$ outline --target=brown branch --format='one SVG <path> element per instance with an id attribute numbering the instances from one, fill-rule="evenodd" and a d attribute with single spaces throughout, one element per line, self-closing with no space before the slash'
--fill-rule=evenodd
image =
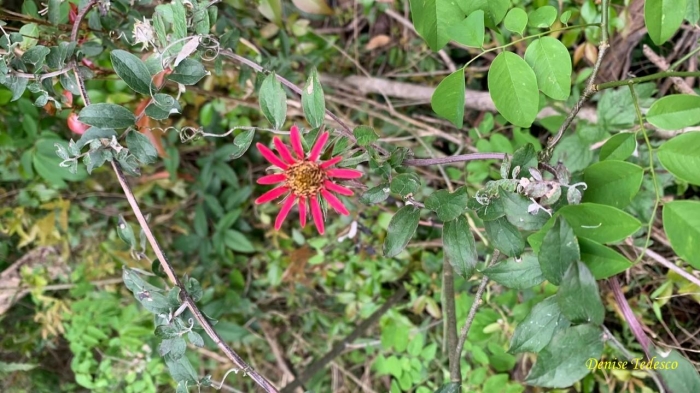
<path id="1" fill-rule="evenodd" d="M 661 71 L 669 71 L 670 66 L 666 59 L 660 56 L 656 53 L 648 45 L 644 44 L 643 47 L 643 52 L 646 57 Z M 680 77 L 673 76 L 669 78 L 680 92 L 684 94 L 696 95 L 693 89 Z"/>

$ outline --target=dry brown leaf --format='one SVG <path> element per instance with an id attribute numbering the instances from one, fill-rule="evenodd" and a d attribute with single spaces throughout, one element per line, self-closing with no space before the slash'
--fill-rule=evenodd
<path id="1" fill-rule="evenodd" d="M 366 50 L 371 50 L 379 48 L 385 46 L 391 42 L 391 38 L 389 36 L 382 34 L 374 36 L 370 39 L 366 46 Z"/>
<path id="2" fill-rule="evenodd" d="M 327 4 L 325 0 L 292 0 L 293 4 L 302 11 L 310 14 L 327 15 L 332 15 L 333 11 Z"/>

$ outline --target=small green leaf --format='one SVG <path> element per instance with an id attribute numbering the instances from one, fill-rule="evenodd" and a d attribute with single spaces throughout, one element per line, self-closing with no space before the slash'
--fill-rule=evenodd
<path id="1" fill-rule="evenodd" d="M 663 351 L 659 348 L 652 346 L 651 350 L 652 360 L 657 361 L 666 366 L 656 368 L 656 372 L 661 376 L 669 392 L 678 393 L 691 393 L 700 392 L 700 375 L 695 365 L 692 363 L 678 351 L 674 349 Z M 646 359 L 641 360 L 646 362 Z"/>
<path id="2" fill-rule="evenodd" d="M 509 256 L 519 256 L 524 251 L 525 243 L 524 239 L 518 229 L 514 226 L 504 217 L 501 217 L 494 220 L 488 221 L 484 221 L 486 232 L 494 247 Z"/>
<path id="3" fill-rule="evenodd" d="M 22 56 L 22 61 L 26 64 L 31 64 L 36 71 L 40 71 L 43 64 L 47 56 L 50 52 L 50 49 L 42 45 L 38 45 L 26 51 Z"/>
<path id="4" fill-rule="evenodd" d="M 404 197 L 415 193 L 420 185 L 420 180 L 418 176 L 414 173 L 403 173 L 398 175 L 393 178 L 390 184 L 390 188 L 391 192 L 396 193 Z"/>
<path id="5" fill-rule="evenodd" d="M 664 167 L 676 177 L 694 185 L 700 185 L 700 171 L 697 170 L 700 168 L 700 132 L 690 132 L 681 134 L 662 144 L 657 153 L 659 160 Z"/>
<path id="6" fill-rule="evenodd" d="M 680 94 L 666 96 L 654 102 L 649 109 L 646 115 L 647 121 L 658 128 L 665 130 L 676 130 L 696 125 L 700 122 L 700 96 Z"/>
<path id="7" fill-rule="evenodd" d="M 581 256 L 581 261 L 584 262 L 594 276 L 596 280 L 606 279 L 624 271 L 634 265 L 624 256 L 610 248 L 588 239 L 582 238 L 578 238 Z"/>
<path id="8" fill-rule="evenodd" d="M 448 29 L 448 34 L 451 39 L 466 46 L 479 48 L 483 47 L 485 27 L 484 24 L 484 11 L 480 10 L 476 10 L 463 20 L 450 26 Z"/>
<path id="9" fill-rule="evenodd" d="M 528 213 L 528 206 L 533 202 L 522 195 L 500 189 L 499 192 L 500 197 L 499 201 L 502 207 L 505 211 L 506 219 L 513 225 L 522 230 L 531 231 L 540 230 L 550 217 L 548 214 L 540 210 L 534 214 Z"/>
<path id="10" fill-rule="evenodd" d="M 386 257 L 393 257 L 399 254 L 407 245 L 417 229 L 420 216 L 420 209 L 411 205 L 407 205 L 398 210 L 391 220 L 387 230 L 387 235 L 384 241 L 383 248 L 383 252 Z"/>
<path id="11" fill-rule="evenodd" d="M 557 15 L 557 11 L 555 7 L 549 5 L 545 5 L 536 9 L 529 14 L 529 18 L 528 25 L 535 28 L 548 28 L 556 21 Z"/>
<path id="12" fill-rule="evenodd" d="M 608 139 L 601 148 L 600 155 L 599 157 L 601 161 L 606 160 L 618 160 L 622 161 L 625 160 L 631 156 L 636 148 L 637 142 L 636 144 L 635 134 L 630 132 L 621 132 Z"/>
<path id="13" fill-rule="evenodd" d="M 646 0 L 644 6 L 644 20 L 650 37 L 655 44 L 660 46 L 673 36 L 681 25 L 685 15 L 687 5 L 686 0 Z"/>
<path id="14" fill-rule="evenodd" d="M 641 186 L 645 170 L 637 165 L 622 161 L 617 161 L 609 160 L 596 163 L 585 169 L 584 174 L 584 182 L 588 185 L 583 196 L 583 201 L 610 205 L 621 209 L 627 206 L 638 192 Z"/>
<path id="15" fill-rule="evenodd" d="M 425 207 L 435 212 L 440 220 L 444 222 L 453 220 L 465 212 L 469 198 L 466 187 L 461 187 L 451 194 L 448 190 L 439 190 L 432 193 L 425 201 Z"/>
<path id="16" fill-rule="evenodd" d="M 48 19 L 50 24 L 54 25 L 58 25 L 61 21 L 61 10 L 60 8 L 61 4 L 61 0 L 49 0 L 48 5 Z"/>
<path id="17" fill-rule="evenodd" d="M 451 382 L 442 386 L 437 390 L 433 393 L 460 393 L 461 391 L 461 384 L 456 382 Z"/>
<path id="18" fill-rule="evenodd" d="M 240 157 L 247 151 L 251 144 L 254 137 L 255 132 L 254 128 L 249 130 L 245 130 L 239 134 L 234 138 L 233 144 L 236 148 L 232 151 L 230 156 L 227 158 L 230 160 L 236 159 Z"/>
<path id="19" fill-rule="evenodd" d="M 376 204 L 382 202 L 388 198 L 390 189 L 388 184 L 385 183 L 371 188 L 364 193 L 360 198 L 361 202 L 368 205 L 372 204 Z"/>
<path id="20" fill-rule="evenodd" d="M 286 95 L 280 83 L 276 78 L 276 74 L 272 72 L 262 82 L 259 93 L 259 101 L 262 112 L 275 129 L 281 129 L 285 121 L 287 112 Z"/>
<path id="21" fill-rule="evenodd" d="M 313 69 L 302 92 L 302 107 L 307 120 L 313 129 L 322 126 L 325 116 L 325 99 L 323 90 L 319 81 L 317 71 Z"/>
<path id="22" fill-rule="evenodd" d="M 564 216 L 576 235 L 582 237 L 601 243 L 613 243 L 624 239 L 633 234 L 641 227 L 641 222 L 626 212 L 610 206 L 591 203 L 583 203 L 579 205 L 569 205 L 560 209 L 559 213 Z"/>
<path id="23" fill-rule="evenodd" d="M 504 20 L 504 27 L 509 31 L 517 33 L 522 36 L 528 22 L 528 16 L 525 10 L 516 7 L 511 9 L 506 16 Z"/>
<path id="24" fill-rule="evenodd" d="M 443 248 L 444 256 L 453 268 L 455 272 L 466 279 L 470 277 L 478 261 L 478 256 L 476 251 L 475 240 L 465 216 L 461 215 L 454 220 L 445 222 L 443 228 Z"/>
<path id="25" fill-rule="evenodd" d="M 595 279 L 586 265 L 579 261 L 571 264 L 564 276 L 556 296 L 562 314 L 569 320 L 574 323 L 591 323 L 595 325 L 599 325 L 603 322 L 605 310 L 601 300 L 598 287 Z"/>
<path id="26" fill-rule="evenodd" d="M 255 252 L 255 248 L 251 242 L 247 238 L 244 234 L 236 230 L 229 229 L 224 232 L 224 242 L 227 247 L 235 251 L 243 253 L 250 253 Z"/>
<path id="27" fill-rule="evenodd" d="M 104 129 L 96 127 L 90 127 L 80 138 L 76 143 L 75 147 L 78 151 L 95 139 L 108 139 L 110 140 L 114 137 L 118 136 L 116 132 L 112 129 Z"/>
<path id="28" fill-rule="evenodd" d="M 497 109 L 509 122 L 520 127 L 529 128 L 535 119 L 539 109 L 539 96 L 536 75 L 527 62 L 517 55 L 511 52 L 501 52 L 492 63 L 488 75 L 488 89 Z"/>
<path id="29" fill-rule="evenodd" d="M 512 338 L 508 352 L 514 354 L 528 352 L 537 353 L 546 347 L 556 333 L 570 326 L 570 322 L 562 315 L 557 302 L 556 296 L 551 296 L 536 304 L 531 310 L 527 317 L 517 325 Z"/>
<path id="30" fill-rule="evenodd" d="M 353 134 L 355 137 L 359 146 L 368 146 L 377 141 L 379 137 L 376 133 L 373 128 L 364 125 L 356 127 L 353 131 Z"/>
<path id="31" fill-rule="evenodd" d="M 550 37 L 542 37 L 530 43 L 528 46 L 524 57 L 526 61 L 533 69 L 536 76 L 539 89 L 546 95 L 556 100 L 565 100 L 569 98 L 571 87 L 572 61 L 567 48 L 560 40 Z"/>
<path id="32" fill-rule="evenodd" d="M 191 343 L 197 347 L 201 347 L 200 348 L 204 346 L 204 341 L 201 335 L 194 331 L 190 331 L 187 333 L 188 339 Z"/>
<path id="33" fill-rule="evenodd" d="M 663 210 L 663 227 L 673 249 L 677 255 L 685 260 L 696 269 L 700 269 L 700 202 L 696 201 L 673 201 L 664 205 Z"/>
<path id="34" fill-rule="evenodd" d="M 467 1 L 458 1 L 457 3 L 463 11 L 465 15 L 469 15 L 478 10 L 483 10 L 485 13 L 487 25 L 494 27 L 500 23 L 503 19 L 511 5 L 509 0 L 469 0 Z"/>
<path id="35" fill-rule="evenodd" d="M 549 281 L 556 285 L 560 285 L 563 277 L 571 265 L 580 259 L 580 252 L 577 240 L 572 229 L 566 221 L 562 217 L 557 217 L 553 225 L 547 232 L 539 249 L 538 257 L 543 276 Z"/>
<path id="36" fill-rule="evenodd" d="M 150 164 L 155 162 L 158 158 L 158 152 L 147 137 L 137 131 L 130 131 L 126 138 L 127 145 L 131 153 L 143 164 Z"/>
<path id="37" fill-rule="evenodd" d="M 135 116 L 127 109 L 125 107 L 114 104 L 102 103 L 92 104 L 82 109 L 79 114 L 78 119 L 81 122 L 95 127 L 104 128 L 125 128 L 134 125 L 135 121 Z"/>
<path id="38" fill-rule="evenodd" d="M 518 259 L 512 257 L 495 265 L 488 267 L 481 272 L 494 281 L 506 287 L 516 289 L 526 289 L 542 283 L 544 279 L 537 256 L 527 251 Z"/>
<path id="39" fill-rule="evenodd" d="M 195 385 L 197 378 L 197 373 L 194 369 L 189 360 L 186 356 L 182 356 L 176 359 L 166 356 L 164 359 L 167 366 L 170 374 L 175 381 L 179 382 L 187 382 L 192 385 Z"/>
<path id="40" fill-rule="evenodd" d="M 463 127 L 465 102 L 465 84 L 464 69 L 460 68 L 442 80 L 434 92 L 431 98 L 431 104 L 433 111 L 441 117 L 445 118 L 458 128 Z"/>
<path id="41" fill-rule="evenodd" d="M 139 93 L 150 96 L 156 89 L 152 82 L 150 73 L 144 63 L 136 56 L 124 50 L 113 50 L 110 55 L 113 67 L 117 75 L 133 90 Z"/>
<path id="42" fill-rule="evenodd" d="M 204 67 L 201 62 L 190 58 L 187 58 L 183 60 L 174 68 L 172 73 L 167 76 L 167 79 L 185 85 L 193 85 L 200 81 L 205 76 L 209 74 Z"/>

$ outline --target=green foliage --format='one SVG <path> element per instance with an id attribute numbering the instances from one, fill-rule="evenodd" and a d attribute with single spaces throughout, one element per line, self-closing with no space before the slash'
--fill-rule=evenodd
<path id="1" fill-rule="evenodd" d="M 528 63 L 519 56 L 510 52 L 503 52 L 496 57 L 492 63 L 488 76 L 488 85 L 490 94 L 499 112 L 509 121 L 515 125 L 522 127 L 530 127 L 538 112 L 538 105 L 539 99 L 536 75 Z"/>
<path id="2" fill-rule="evenodd" d="M 644 20 L 651 39 L 657 45 L 661 45 L 672 37 L 678 29 L 683 21 L 686 10 L 686 0 L 680 0 L 676 1 L 670 0 L 651 0 L 645 1 L 644 8 Z"/>

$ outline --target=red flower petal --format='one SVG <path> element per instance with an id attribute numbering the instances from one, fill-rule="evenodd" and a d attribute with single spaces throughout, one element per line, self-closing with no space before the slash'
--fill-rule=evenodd
<path id="1" fill-rule="evenodd" d="M 325 229 L 324 226 L 323 216 L 318 200 L 316 196 L 311 196 L 310 199 L 311 211 L 314 222 L 320 234 L 324 234 Z"/>
<path id="2" fill-rule="evenodd" d="M 330 177 L 345 179 L 353 179 L 358 178 L 362 176 L 362 172 L 356 170 L 348 169 L 341 169 L 333 168 L 335 169 L 330 169 L 326 171 L 327 175 Z"/>
<path id="3" fill-rule="evenodd" d="M 342 215 L 350 215 L 347 209 L 339 199 L 325 189 L 321 189 L 321 193 L 326 200 L 331 206 L 337 212 Z"/>
<path id="4" fill-rule="evenodd" d="M 324 181 L 324 186 L 327 190 L 332 191 L 341 195 L 344 195 L 349 196 L 353 195 L 353 191 L 349 189 L 332 182 L 328 180 Z"/>
<path id="5" fill-rule="evenodd" d="M 274 137 L 273 140 L 276 149 L 284 161 L 285 161 L 289 164 L 294 164 L 296 161 L 292 156 L 286 145 L 277 137 Z"/>
<path id="6" fill-rule="evenodd" d="M 338 163 L 343 160 L 341 156 L 336 156 L 320 164 L 320 167 L 325 169 Z"/>
<path id="7" fill-rule="evenodd" d="M 290 138 L 292 147 L 297 156 L 298 159 L 301 160 L 304 158 L 304 153 L 301 141 L 301 135 L 297 126 L 293 124 L 290 131 Z"/>
<path id="8" fill-rule="evenodd" d="M 299 213 L 300 223 L 301 227 L 304 228 L 306 224 L 307 214 L 306 205 L 306 201 L 305 197 L 301 196 L 300 196 L 298 200 Z"/>
<path id="9" fill-rule="evenodd" d="M 282 182 L 286 180 L 286 175 L 282 173 L 278 174 L 273 174 L 267 175 L 262 177 L 257 180 L 257 183 L 263 185 L 267 185 L 276 184 Z"/>
<path id="10" fill-rule="evenodd" d="M 81 135 L 85 133 L 90 127 L 90 126 L 79 121 L 79 117 L 75 112 L 71 112 L 67 119 L 67 124 L 70 130 L 75 133 Z"/>
<path id="11" fill-rule="evenodd" d="M 275 229 L 278 230 L 280 229 L 289 212 L 293 206 L 296 198 L 293 195 L 285 200 L 279 213 L 275 221 Z"/>
<path id="12" fill-rule="evenodd" d="M 323 132 L 318 139 L 311 150 L 309 158 L 310 161 L 316 161 L 319 157 L 323 151 L 326 143 L 329 137 L 329 132 Z"/>
<path id="13" fill-rule="evenodd" d="M 276 199 L 286 193 L 290 189 L 285 186 L 280 186 L 269 191 L 265 193 L 261 196 L 255 200 L 255 204 L 261 204 L 272 201 L 272 200 Z"/>
<path id="14" fill-rule="evenodd" d="M 265 159 L 266 159 L 272 164 L 282 169 L 287 169 L 288 165 L 286 164 L 279 158 L 268 148 L 264 145 L 258 142 L 256 145 L 258 149 Z"/>

